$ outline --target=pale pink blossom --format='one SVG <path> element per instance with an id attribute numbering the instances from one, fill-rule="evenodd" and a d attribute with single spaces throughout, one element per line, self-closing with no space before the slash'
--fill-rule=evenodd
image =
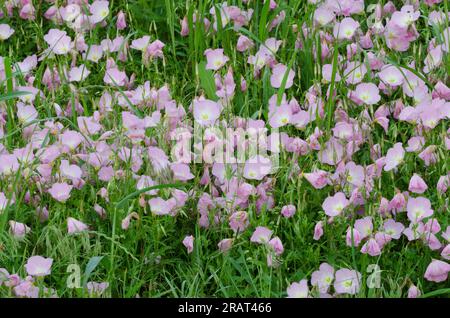
<path id="1" fill-rule="evenodd" d="M 418 174 L 414 173 L 410 180 L 408 190 L 411 192 L 421 194 L 425 192 L 428 188 L 427 184 L 425 182 Z"/>
<path id="2" fill-rule="evenodd" d="M 68 185 L 68 184 L 64 182 L 62 183 L 54 183 L 50 189 L 48 191 L 53 198 L 58 201 L 63 203 L 69 199 L 70 198 L 70 194 L 73 187 L 72 185 Z"/>
<path id="3" fill-rule="evenodd" d="M 322 207 L 326 215 L 331 216 L 335 216 L 340 215 L 343 211 L 350 203 L 343 192 L 339 192 L 334 195 L 335 196 L 327 197 L 325 200 L 322 205 Z"/>
<path id="4" fill-rule="evenodd" d="M 334 288 L 337 294 L 349 294 L 353 295 L 358 293 L 360 289 L 361 279 L 361 274 L 355 270 L 345 269 L 340 269 L 335 273 L 335 277 Z"/>
<path id="5" fill-rule="evenodd" d="M 83 232 L 87 230 L 88 230 L 88 226 L 84 223 L 74 218 L 70 217 L 68 217 L 67 220 L 67 228 L 68 234 L 73 234 Z"/>
<path id="6" fill-rule="evenodd" d="M 388 150 L 386 156 L 386 164 L 384 167 L 384 171 L 389 171 L 395 168 L 401 163 L 402 163 L 404 158 L 405 152 L 402 143 L 396 143 L 393 147 Z"/>
<path id="7" fill-rule="evenodd" d="M 337 22 L 335 25 L 333 29 L 333 33 L 334 37 L 341 40 L 345 39 L 350 40 L 355 34 L 357 29 L 359 28 L 360 24 L 352 18 L 346 17 L 341 22 Z"/>
<path id="8" fill-rule="evenodd" d="M 292 283 L 287 289 L 288 298 L 308 298 L 308 296 L 309 292 L 307 279 L 302 279 L 301 281 Z"/>
<path id="9" fill-rule="evenodd" d="M 2 41 L 6 40 L 12 36 L 12 33 L 13 35 L 15 31 L 7 24 L 0 24 L 0 41 Z"/>
<path id="10" fill-rule="evenodd" d="M 446 281 L 448 276 L 448 272 L 450 271 L 450 264 L 447 263 L 443 261 L 437 260 L 433 260 L 428 266 L 424 275 L 425 279 L 429 281 L 437 282 L 437 283 Z"/>
<path id="11" fill-rule="evenodd" d="M 225 64 L 229 59 L 228 57 L 223 54 L 224 49 L 207 49 L 204 53 L 207 59 L 206 69 L 214 70 L 216 71 L 218 70 L 225 65 Z"/>
<path id="12" fill-rule="evenodd" d="M 183 240 L 182 244 L 186 247 L 188 254 L 192 253 L 193 249 L 194 241 L 195 238 L 191 235 L 190 236 L 186 236 Z"/>
<path id="13" fill-rule="evenodd" d="M 255 230 L 251 237 L 250 241 L 255 243 L 262 244 L 268 243 L 273 232 L 271 230 L 267 228 L 262 226 L 258 226 Z"/>
<path id="14" fill-rule="evenodd" d="M 281 208 L 281 213 L 285 218 L 289 218 L 291 217 L 295 214 L 296 210 L 296 207 L 293 205 L 286 205 Z"/>
<path id="15" fill-rule="evenodd" d="M 290 88 L 293 84 L 293 80 L 295 76 L 295 74 L 293 70 L 289 69 L 284 65 L 280 63 L 275 65 L 272 69 L 272 74 L 270 78 L 270 80 L 272 87 L 277 88 L 281 87 L 283 80 L 286 74 L 285 90 L 286 89 Z"/>
<path id="16" fill-rule="evenodd" d="M 428 198 L 422 197 L 413 198 L 412 197 L 408 199 L 407 208 L 407 214 L 408 218 L 411 222 L 416 223 L 422 221 L 424 218 L 429 217 L 433 215 L 433 211 L 431 208 L 431 203 Z"/>
<path id="17" fill-rule="evenodd" d="M 324 222 L 320 221 L 318 222 L 317 222 L 314 228 L 314 234 L 313 239 L 316 240 L 320 240 L 324 232 L 323 229 L 323 223 Z"/>
<path id="18" fill-rule="evenodd" d="M 50 275 L 53 262 L 53 258 L 45 258 L 41 256 L 33 256 L 28 259 L 26 265 L 25 263 L 25 268 L 27 272 L 29 275 L 38 277 Z"/>

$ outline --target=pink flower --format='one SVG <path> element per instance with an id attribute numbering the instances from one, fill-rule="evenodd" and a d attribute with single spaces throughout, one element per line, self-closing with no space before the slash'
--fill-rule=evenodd
<path id="1" fill-rule="evenodd" d="M 68 160 L 62 160 L 61 163 L 60 167 L 61 175 L 72 180 L 76 180 L 81 179 L 82 175 L 82 170 L 76 165 L 70 165 Z"/>
<path id="2" fill-rule="evenodd" d="M 39 287 L 35 286 L 31 280 L 23 280 L 16 286 L 14 286 L 13 290 L 16 297 L 31 298 L 38 298 L 39 296 Z"/>
<path id="3" fill-rule="evenodd" d="M 90 73 L 90 72 L 86 67 L 86 66 L 82 64 L 78 67 L 74 67 L 70 70 L 69 75 L 69 81 L 72 82 L 80 82 L 86 79 Z"/>
<path id="4" fill-rule="evenodd" d="M 275 237 L 271 239 L 268 244 L 271 246 L 275 254 L 276 255 L 278 256 L 282 254 L 284 250 L 282 243 L 279 237 Z"/>
<path id="5" fill-rule="evenodd" d="M 166 215 L 170 213 L 174 206 L 174 204 L 172 204 L 172 201 L 168 200 L 167 201 L 159 197 L 155 198 L 153 198 L 148 201 L 150 208 L 151 212 L 155 214 L 156 215 Z"/>
<path id="6" fill-rule="evenodd" d="M 358 293 L 360 288 L 361 274 L 354 270 L 345 269 L 341 269 L 336 272 L 335 277 L 334 288 L 337 294 L 351 294 L 353 295 Z"/>
<path id="7" fill-rule="evenodd" d="M 394 239 L 399 239 L 402 233 L 405 228 L 403 224 L 392 219 L 389 219 L 384 222 L 383 227 L 385 233 Z"/>
<path id="8" fill-rule="evenodd" d="M 150 36 L 147 36 L 147 35 L 140 38 L 133 40 L 130 47 L 137 50 L 144 51 L 145 51 L 150 42 Z"/>
<path id="9" fill-rule="evenodd" d="M 450 175 L 445 175 L 447 176 L 441 176 L 438 181 L 437 186 L 437 191 L 441 194 L 442 194 L 446 193 L 450 185 Z"/>
<path id="10" fill-rule="evenodd" d="M 262 180 L 266 175 L 270 173 L 271 169 L 272 168 L 270 159 L 260 156 L 262 155 L 258 155 L 249 159 L 245 162 L 243 174 L 244 178 L 254 180 Z"/>
<path id="11" fill-rule="evenodd" d="M 249 223 L 248 214 L 244 211 L 239 211 L 234 213 L 230 216 L 229 223 L 230 227 L 234 232 L 235 233 L 241 233 L 248 227 Z"/>
<path id="12" fill-rule="evenodd" d="M 404 212 L 406 208 L 406 199 L 404 194 L 400 192 L 396 194 L 389 203 L 389 210 L 390 210 L 395 213 L 400 212 Z"/>
<path id="13" fill-rule="evenodd" d="M 89 61 L 96 63 L 103 57 L 103 49 L 101 45 L 91 45 L 88 49 L 86 54 L 85 55 L 85 59 L 87 59 Z"/>
<path id="14" fill-rule="evenodd" d="M 79 133 L 75 131 L 67 130 L 64 133 L 59 136 L 60 143 L 65 147 L 69 148 L 72 151 L 76 149 L 82 142 L 83 140 L 83 136 Z"/>
<path id="15" fill-rule="evenodd" d="M 14 155 L 4 154 L 6 155 L 0 155 L 0 162 L 2 163 L 0 166 L 0 175 L 10 175 L 18 171 L 20 165 L 19 164 L 17 157 Z"/>
<path id="16" fill-rule="evenodd" d="M 219 117 L 221 112 L 221 106 L 217 103 L 211 100 L 195 100 L 194 98 L 193 105 L 193 115 L 196 122 L 203 126 L 209 126 L 215 123 Z"/>
<path id="17" fill-rule="evenodd" d="M 322 68 L 322 73 L 323 81 L 327 83 L 331 82 L 332 76 L 332 64 L 324 64 Z M 339 82 L 341 79 L 341 77 L 338 70 L 335 75 L 335 82 Z"/>
<path id="18" fill-rule="evenodd" d="M 234 240 L 232 239 L 223 239 L 218 243 L 218 247 L 221 252 L 227 252 L 232 246 Z"/>
<path id="19" fill-rule="evenodd" d="M 329 9 L 326 5 L 322 5 L 315 10 L 313 20 L 314 18 L 314 22 L 321 26 L 324 26 L 330 23 L 334 20 L 335 16 L 335 12 L 334 11 Z"/>
<path id="20" fill-rule="evenodd" d="M 424 231 L 426 232 L 430 232 L 434 234 L 436 234 L 441 231 L 441 228 L 439 223 L 437 219 L 433 218 L 430 218 L 424 225 Z"/>
<path id="21" fill-rule="evenodd" d="M 283 104 L 279 106 L 276 106 L 273 108 L 269 110 L 269 123 L 272 128 L 278 128 L 286 125 L 290 123 L 291 123 L 292 117 L 293 117 L 292 110 L 291 106 L 287 104 Z"/>
<path id="22" fill-rule="evenodd" d="M 53 261 L 53 259 L 49 258 L 45 258 L 41 256 L 34 256 L 30 257 L 25 265 L 26 270 L 29 275 L 38 277 L 50 275 Z"/>
<path id="23" fill-rule="evenodd" d="M 331 165 L 335 165 L 339 163 L 342 159 L 344 154 L 344 149 L 341 143 L 337 138 L 331 137 L 325 144 L 323 148 L 322 147 L 318 155 L 318 158 L 320 162 L 325 163 Z"/>
<path id="24" fill-rule="evenodd" d="M 395 87 L 399 86 L 403 84 L 404 77 L 401 70 L 397 67 L 389 64 L 389 65 L 384 66 L 380 72 L 378 74 L 379 77 L 384 83 L 393 87 Z"/>
<path id="25" fill-rule="evenodd" d="M 418 175 L 414 173 L 410 180 L 408 190 L 414 193 L 422 194 L 423 193 L 428 189 L 428 187 L 424 180 Z"/>
<path id="26" fill-rule="evenodd" d="M 163 56 L 163 52 L 162 50 L 165 46 L 165 44 L 159 40 L 156 40 L 154 41 L 148 45 L 145 54 L 145 56 L 151 59 L 156 58 L 162 58 Z"/>
<path id="27" fill-rule="evenodd" d="M 292 217 L 295 213 L 296 211 L 296 207 L 293 205 L 285 205 L 287 206 L 283 206 L 281 210 L 281 214 L 285 217 L 288 218 Z"/>
<path id="28" fill-rule="evenodd" d="M 288 298 L 308 298 L 308 296 L 309 292 L 307 279 L 302 279 L 301 281 L 292 283 L 287 289 Z"/>
<path id="29" fill-rule="evenodd" d="M 214 70 L 216 71 L 218 70 L 225 65 L 225 64 L 229 59 L 228 57 L 223 54 L 224 49 L 206 49 L 204 53 L 207 59 L 206 69 Z"/>
<path id="30" fill-rule="evenodd" d="M 81 116 L 77 117 L 77 123 L 80 130 L 83 134 L 88 135 L 94 135 L 96 134 L 103 128 L 101 124 L 99 124 L 98 119 L 94 118 L 97 116 L 96 115 L 94 112 L 94 116 L 88 117 Z"/>
<path id="31" fill-rule="evenodd" d="M 447 259 L 445 260 L 450 260 L 450 244 L 447 244 L 443 250 L 442 250 L 441 254 L 442 258 Z"/>
<path id="32" fill-rule="evenodd" d="M 68 217 L 67 220 L 67 226 L 68 234 L 73 234 L 81 232 L 88 230 L 88 226 L 84 223 L 74 218 L 70 217 Z"/>
<path id="33" fill-rule="evenodd" d="M 420 297 L 421 293 L 419 289 L 414 285 L 411 285 L 409 289 L 408 288 L 408 293 L 407 297 L 410 298 L 416 298 Z"/>
<path id="34" fill-rule="evenodd" d="M 339 192 L 334 195 L 334 196 L 326 198 L 322 205 L 322 207 L 326 215 L 331 216 L 336 216 L 341 214 L 342 212 L 349 204 L 350 203 L 343 192 Z"/>
<path id="35" fill-rule="evenodd" d="M 51 29 L 44 37 L 44 39 L 47 43 L 49 46 L 49 50 L 55 54 L 58 55 L 64 55 L 68 53 L 72 48 L 73 46 L 71 39 L 67 34 L 65 31 L 63 31 L 56 29 Z"/>
<path id="36" fill-rule="evenodd" d="M 438 282 L 442 282 L 446 281 L 448 276 L 448 272 L 450 271 L 450 264 L 447 263 L 439 260 L 433 260 L 428 266 L 424 275 L 425 279 L 429 281 Z"/>
<path id="37" fill-rule="evenodd" d="M 237 42 L 236 48 L 239 52 L 243 52 L 247 50 L 248 50 L 254 46 L 254 42 L 250 39 L 247 37 L 243 35 L 240 35 Z"/>
<path id="38" fill-rule="evenodd" d="M 195 176 L 192 174 L 188 165 L 183 163 L 174 163 L 170 165 L 170 169 L 172 170 L 174 177 L 175 180 L 186 181 L 194 178 Z"/>
<path id="39" fill-rule="evenodd" d="M 89 17 L 89 21 L 94 24 L 98 23 L 104 20 L 109 14 L 109 1 L 101 0 L 96 0 L 91 4 L 89 9 L 91 14 L 93 14 Z"/>
<path id="40" fill-rule="evenodd" d="M 193 250 L 194 238 L 191 234 L 190 236 L 186 236 L 183 241 L 183 244 L 187 249 L 188 254 L 192 253 Z"/>
<path id="41" fill-rule="evenodd" d="M 129 214 L 122 220 L 121 224 L 121 228 L 124 230 L 127 230 L 129 228 L 131 220 L 134 219 L 139 219 L 139 215 L 135 212 L 133 212 Z"/>
<path id="42" fill-rule="evenodd" d="M 275 53 L 277 53 L 279 49 L 279 48 L 283 42 L 283 41 L 277 39 L 272 37 L 266 40 L 263 46 L 260 47 L 259 53 L 268 57 L 273 57 Z"/>
<path id="43" fill-rule="evenodd" d="M 272 87 L 277 88 L 281 87 L 283 79 L 286 73 L 287 73 L 287 79 L 285 85 L 285 89 L 286 89 L 290 88 L 293 84 L 293 80 L 295 76 L 295 74 L 293 70 L 289 69 L 284 65 L 280 63 L 279 63 L 272 68 L 272 74 L 270 78 L 270 80 Z"/>
<path id="44" fill-rule="evenodd" d="M 333 33 L 334 37 L 341 40 L 345 39 L 350 40 L 354 35 L 357 29 L 359 28 L 360 24 L 352 18 L 346 17 L 340 23 L 336 23 L 333 29 Z"/>
<path id="45" fill-rule="evenodd" d="M 106 211 L 103 207 L 98 204 L 95 204 L 93 210 L 94 208 L 94 210 L 99 216 L 99 217 L 103 219 L 106 218 Z"/>
<path id="46" fill-rule="evenodd" d="M 437 162 L 437 156 L 435 152 L 437 148 L 435 145 L 431 145 L 427 147 L 420 153 L 419 153 L 418 157 L 424 161 L 425 166 L 428 166 Z"/>
<path id="47" fill-rule="evenodd" d="M 327 263 L 322 263 L 319 268 L 319 270 L 313 272 L 311 278 L 311 285 L 313 286 L 317 286 L 320 293 L 327 293 L 334 279 L 334 268 L 330 265 Z"/>
<path id="48" fill-rule="evenodd" d="M 354 224 L 354 228 L 359 232 L 361 239 L 363 239 L 371 235 L 373 230 L 373 228 L 372 217 L 368 216 L 361 219 L 356 220 Z"/>
<path id="49" fill-rule="evenodd" d="M 361 234 L 358 230 L 354 228 L 349 227 L 346 234 L 346 244 L 351 247 L 354 246 L 359 246 L 360 242 L 361 244 L 362 236 Z"/>
<path id="50" fill-rule="evenodd" d="M 38 118 L 39 115 L 33 105 L 26 105 L 20 102 L 18 103 L 17 104 L 17 116 L 20 122 L 24 124 L 26 124 L 30 123 L 37 118 Z"/>
<path id="51" fill-rule="evenodd" d="M 374 238 L 380 250 L 380 253 L 383 247 L 392 240 L 392 237 L 387 234 L 383 232 L 377 232 L 376 234 L 375 232 Z M 369 244 L 367 247 L 369 252 L 371 247 Z M 372 248 L 374 247 L 373 245 Z"/>
<path id="52" fill-rule="evenodd" d="M 265 227 L 259 226 L 255 229 L 255 230 L 251 237 L 250 241 L 255 243 L 262 244 L 268 243 L 273 232 L 269 229 Z"/>
<path id="53" fill-rule="evenodd" d="M 384 167 L 384 171 L 389 171 L 395 168 L 401 163 L 402 163 L 404 158 L 405 152 L 403 148 L 402 143 L 396 143 L 393 147 L 388 150 L 386 156 L 386 164 Z"/>
<path id="54" fill-rule="evenodd" d="M 328 172 L 321 170 L 316 170 L 316 171 L 309 173 L 303 173 L 303 175 L 308 181 L 315 189 L 321 189 L 327 185 L 329 181 L 328 180 Z"/>
<path id="55" fill-rule="evenodd" d="M 324 232 L 323 231 L 323 223 L 324 222 L 320 221 L 316 223 L 314 230 L 314 234 L 313 239 L 315 240 L 319 240 L 322 236 Z"/>
<path id="56" fill-rule="evenodd" d="M 127 27 L 125 15 L 121 9 L 117 15 L 117 17 L 116 26 L 118 30 L 122 30 L 126 28 Z"/>
<path id="57" fill-rule="evenodd" d="M 222 79 L 219 74 L 215 74 L 216 84 L 216 89 L 217 87 L 216 94 L 217 96 L 226 100 L 230 100 L 234 95 L 236 85 L 234 81 L 232 69 L 233 68 L 229 67 L 228 71 L 224 78 Z"/>
<path id="58" fill-rule="evenodd" d="M 413 136 L 415 137 L 411 137 L 408 141 L 408 147 L 404 149 L 408 152 L 416 152 L 420 151 L 423 147 L 425 143 L 425 138 L 420 136 Z"/>
<path id="59" fill-rule="evenodd" d="M 106 71 L 103 79 L 106 84 L 113 86 L 123 86 L 125 85 L 127 81 L 127 77 L 125 72 L 121 71 L 116 67 L 112 67 L 114 68 L 108 68 Z"/>
<path id="60" fill-rule="evenodd" d="M 10 219 L 9 224 L 11 232 L 14 237 L 14 238 L 19 239 L 19 240 L 24 238 L 26 234 L 30 232 L 30 228 L 25 224 L 11 220 Z"/>
<path id="61" fill-rule="evenodd" d="M 15 31 L 7 24 L 0 24 L 0 41 L 3 41 L 8 39 Z"/>
<path id="62" fill-rule="evenodd" d="M 408 218 L 412 223 L 416 223 L 422 221 L 424 218 L 429 217 L 433 215 L 433 211 L 431 208 L 431 204 L 428 198 L 420 197 L 414 198 L 410 197 L 408 200 L 407 207 L 407 214 Z"/>
<path id="63" fill-rule="evenodd" d="M 377 256 L 381 254 L 381 249 L 379 245 L 375 239 L 373 238 L 371 238 L 362 246 L 361 251 L 361 252 L 365 254 L 369 254 L 371 256 Z"/>
<path id="64" fill-rule="evenodd" d="M 53 184 L 51 188 L 48 191 L 53 198 L 58 201 L 63 203 L 69 199 L 70 197 L 70 193 L 73 187 L 73 186 L 66 184 L 68 183 L 62 182 L 64 183 L 57 183 Z"/>
<path id="65" fill-rule="evenodd" d="M 181 20 L 180 19 L 181 28 L 180 35 L 183 37 L 185 37 L 189 35 L 189 25 L 187 16 L 183 16 L 185 17 Z"/>
<path id="66" fill-rule="evenodd" d="M 377 86 L 375 84 L 371 83 L 360 83 L 362 84 L 358 84 L 353 94 L 360 100 L 365 104 L 369 105 L 373 105 L 378 103 L 381 99 L 381 97 L 379 94 L 379 90 Z"/>
<path id="67" fill-rule="evenodd" d="M 344 71 L 344 76 L 347 84 L 357 84 L 361 82 L 367 72 L 367 69 L 365 65 L 359 62 L 357 62 L 351 61 L 353 62 L 349 62 L 345 70 Z"/>
<path id="68" fill-rule="evenodd" d="M 169 166 L 170 163 L 167 156 L 161 148 L 155 147 L 150 146 L 149 148 L 148 146 L 148 155 L 151 163 L 154 170 L 158 173 L 165 169 Z"/>
<path id="69" fill-rule="evenodd" d="M 365 175 L 365 171 L 363 166 L 357 165 L 352 161 L 346 164 L 345 167 L 346 181 L 350 184 L 356 187 L 360 187 L 364 185 Z"/>
<path id="70" fill-rule="evenodd" d="M 69 22 L 71 23 L 80 15 L 81 11 L 81 9 L 79 5 L 77 4 L 69 4 L 65 7 L 60 8 L 59 12 L 61 16 L 61 17 L 65 22 Z"/>

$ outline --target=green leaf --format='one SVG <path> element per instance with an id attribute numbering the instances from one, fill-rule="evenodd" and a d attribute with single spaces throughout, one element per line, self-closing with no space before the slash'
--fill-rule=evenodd
<path id="1" fill-rule="evenodd" d="M 261 40 L 262 41 L 264 41 L 266 39 L 267 33 L 267 17 L 268 19 L 270 1 L 265 1 L 264 5 L 262 9 L 261 17 L 259 23 L 259 31 L 258 33 Z"/>
<path id="2" fill-rule="evenodd" d="M 30 95 L 31 93 L 32 92 L 20 91 L 15 91 L 2 95 L 0 95 L 0 101 L 4 101 L 16 98 L 22 96 L 26 95 Z"/>
<path id="3" fill-rule="evenodd" d="M 202 88 L 205 92 L 208 98 L 212 100 L 217 101 L 218 100 L 218 96 L 216 94 L 216 89 L 214 77 L 212 71 L 208 70 L 206 70 L 206 62 L 202 61 L 204 62 L 199 63 L 198 66 L 198 73 L 200 80 L 200 84 Z"/>
<path id="4" fill-rule="evenodd" d="M 97 256 L 90 258 L 90 259 L 86 267 L 85 272 L 83 276 L 83 286 L 86 286 L 88 280 L 94 270 L 98 265 L 103 258 L 103 256 Z"/>

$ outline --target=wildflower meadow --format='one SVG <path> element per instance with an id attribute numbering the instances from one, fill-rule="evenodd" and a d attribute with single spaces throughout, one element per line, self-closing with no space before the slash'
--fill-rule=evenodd
<path id="1" fill-rule="evenodd" d="M 152 297 L 387 298 L 450 297 L 450 247 L 449 198 L 450 176 L 450 0 L 227 0 L 0 0 L 0 298 L 147 298 Z"/>

